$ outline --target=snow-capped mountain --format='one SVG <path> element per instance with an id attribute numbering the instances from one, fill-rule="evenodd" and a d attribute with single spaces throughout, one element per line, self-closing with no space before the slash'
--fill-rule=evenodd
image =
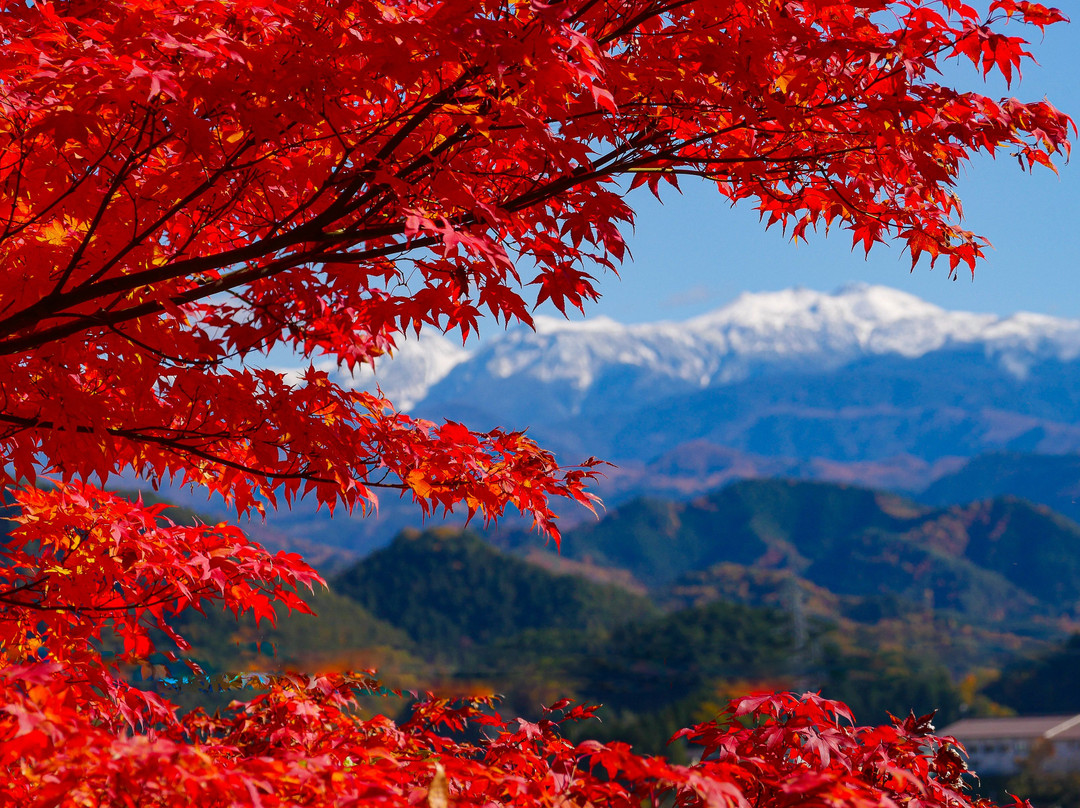
<path id="1" fill-rule="evenodd" d="M 425 397 L 432 387 L 452 372 L 455 367 L 470 358 L 470 352 L 460 345 L 437 332 L 424 332 L 421 340 L 411 336 L 400 338 L 396 349 L 378 364 L 377 372 L 367 365 L 360 365 L 352 373 L 328 360 L 316 365 L 318 369 L 328 372 L 335 381 L 345 387 L 373 391 L 378 387 L 400 409 L 409 410 Z"/>
<path id="2" fill-rule="evenodd" d="M 405 341 L 393 360 L 380 363 L 374 376 L 364 375 L 357 383 L 371 385 L 377 380 L 388 395 L 404 408 L 475 396 L 479 386 L 512 381 L 523 389 L 548 388 L 555 396 L 541 396 L 562 415 L 578 414 L 596 389 L 614 383 L 634 394 L 631 400 L 611 402 L 619 406 L 735 382 L 766 370 L 833 370 L 865 357 L 892 355 L 912 359 L 945 349 L 978 349 L 1013 377 L 1024 378 L 1033 363 L 1050 359 L 1070 361 L 1080 355 L 1080 322 L 1022 312 L 1008 317 L 946 310 L 889 287 L 855 284 L 830 294 L 804 289 L 742 295 L 729 305 L 687 321 L 626 325 L 601 317 L 579 323 L 538 316 L 535 331 L 522 327 L 487 338 L 470 352 L 437 334 L 424 334 L 420 340 Z M 505 412 L 520 409 L 503 395 L 499 403 Z"/>
<path id="3" fill-rule="evenodd" d="M 610 506 L 639 494 L 692 497 L 741 478 L 770 476 L 837 481 L 911 491 L 919 490 L 985 452 L 1080 454 L 1080 321 L 1023 313 L 1006 317 L 945 310 L 905 293 L 880 286 L 854 285 L 830 294 L 802 289 L 742 296 L 723 308 L 687 321 L 624 325 L 601 317 L 577 323 L 538 317 L 535 330 L 516 328 L 463 347 L 437 333 L 403 340 L 393 355 L 341 382 L 370 389 L 378 384 L 399 406 L 434 420 L 449 418 L 476 428 L 528 428 L 532 437 L 570 465 L 592 455 L 615 462 L 595 489 Z M 415 517 L 415 511 L 391 497 L 383 500 L 379 519 L 351 521 L 347 541 L 380 544 Z M 340 543 L 341 528 L 299 509 L 275 517 L 276 529 Z M 566 519 L 583 518 L 584 512 L 569 510 Z"/>

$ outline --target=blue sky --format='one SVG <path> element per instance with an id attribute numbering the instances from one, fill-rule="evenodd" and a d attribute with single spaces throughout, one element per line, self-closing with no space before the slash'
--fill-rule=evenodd
<path id="1" fill-rule="evenodd" d="M 956 282 L 948 280 L 946 263 L 931 272 L 925 263 L 909 274 L 910 258 L 896 245 L 878 247 L 865 259 L 861 250 L 852 253 L 850 236 L 842 231 L 795 245 L 777 229 L 765 231 L 750 206 L 733 208 L 705 185 L 684 185 L 683 196 L 668 192 L 662 206 L 643 189 L 631 198 L 639 219 L 629 242 L 635 259 L 622 267 L 620 280 L 608 275 L 601 277 L 602 301 L 586 309 L 587 316 L 604 315 L 623 322 L 645 322 L 660 319 L 680 320 L 723 305 L 745 291 L 775 290 L 797 285 L 827 291 L 855 281 L 883 284 L 910 292 L 946 308 L 1009 314 L 1020 309 L 1080 319 L 1080 147 L 1077 143 L 1073 163 L 1059 165 L 1059 177 L 1044 169 L 1025 174 L 1010 156 L 1002 154 L 997 160 L 981 157 L 969 167 L 959 189 L 964 202 L 966 227 L 989 238 L 994 248 L 972 277 L 965 271 Z M 1012 95 L 1028 102 L 1047 97 L 1058 107 L 1080 121 L 1080 14 L 1074 23 L 1050 27 L 1042 40 L 1035 39 L 1030 48 L 1041 64 L 1026 67 L 1022 82 L 983 85 L 972 69 L 956 70 L 957 81 L 992 96 Z M 1037 30 L 1022 31 L 1030 40 Z"/>

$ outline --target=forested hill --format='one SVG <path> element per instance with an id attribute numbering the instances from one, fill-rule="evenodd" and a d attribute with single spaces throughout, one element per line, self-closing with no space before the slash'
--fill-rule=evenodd
<path id="1" fill-rule="evenodd" d="M 536 534 L 487 537 L 446 529 L 407 532 L 331 580 L 331 592 L 316 599 L 317 619 L 286 615 L 275 629 L 230 628 L 220 616 L 207 625 L 188 624 L 197 656 L 218 670 L 283 667 L 378 667 L 392 686 L 502 693 L 511 712 L 524 713 L 567 694 L 604 705 L 604 724 L 588 731 L 633 740 L 640 748 L 661 751 L 670 732 L 706 713 L 727 694 L 760 688 L 814 689 L 849 702 L 865 720 L 885 720 L 885 712 L 943 710 L 943 719 L 1017 702 L 1014 683 L 1032 675 L 1020 662 L 997 690 L 988 690 L 993 671 L 1023 654 L 1047 654 L 1074 624 L 1080 593 L 1080 527 L 1040 506 L 1004 497 L 944 509 L 853 486 L 782 481 L 746 481 L 689 502 L 639 499 L 563 536 L 563 555 L 550 554 Z M 1037 671 L 1040 681 L 1060 676 L 1063 666 L 1052 661 Z"/>
<path id="2" fill-rule="evenodd" d="M 1045 505 L 1074 521 L 1080 521 L 1080 454 L 1048 455 L 996 452 L 974 458 L 957 471 L 939 478 L 919 495 L 919 500 L 932 505 L 945 505 L 1007 495 L 1012 495 Z"/>
<path id="3" fill-rule="evenodd" d="M 445 654 L 531 630 L 587 631 L 608 630 L 620 624 L 654 615 L 657 611 L 649 599 L 616 586 L 597 584 L 576 576 L 555 574 L 513 556 L 504 555 L 473 533 L 445 530 L 404 531 L 391 545 L 361 561 L 332 581 L 333 590 L 355 600 L 376 616 L 406 631 L 419 645 Z"/>
<path id="4" fill-rule="evenodd" d="M 499 692 L 511 712 L 531 714 L 539 705 L 567 695 L 603 705 L 603 724 L 588 727 L 589 734 L 632 741 L 642 749 L 661 753 L 671 732 L 707 713 L 727 693 L 758 689 L 822 689 L 826 696 L 844 699 L 869 720 L 885 720 L 885 712 L 942 710 L 955 716 L 962 702 L 956 682 L 972 664 L 1002 653 L 997 634 L 963 631 L 964 648 L 954 645 L 955 624 L 916 613 L 877 614 L 859 624 L 842 615 L 801 620 L 788 601 L 771 606 L 720 599 L 662 609 L 651 599 L 622 588 L 548 570 L 498 550 L 467 531 L 408 532 L 332 581 L 332 591 L 315 599 L 318 618 L 286 614 L 276 627 L 232 626 L 220 613 L 204 624 L 192 619 L 179 627 L 194 640 L 193 655 L 213 671 L 285 668 L 317 669 L 378 667 L 390 686 L 451 692 Z M 919 649 L 908 655 L 894 644 Z M 772 591 L 785 591 L 781 580 Z"/>
<path id="5" fill-rule="evenodd" d="M 730 584 L 743 569 L 744 586 L 769 571 L 781 572 L 839 597 L 887 597 L 948 610 L 980 622 L 1004 623 L 1072 615 L 1080 596 L 1080 526 L 1042 506 L 1008 496 L 945 508 L 922 505 L 892 494 L 835 484 L 769 480 L 742 481 L 690 502 L 641 498 L 627 503 L 597 521 L 568 531 L 562 542 L 562 556 L 597 566 L 621 568 L 655 592 L 672 592 L 693 583 L 704 596 L 710 576 L 716 581 L 716 598 L 736 595 Z M 536 538 L 527 535 L 510 534 L 494 539 L 504 547 L 536 553 Z"/>

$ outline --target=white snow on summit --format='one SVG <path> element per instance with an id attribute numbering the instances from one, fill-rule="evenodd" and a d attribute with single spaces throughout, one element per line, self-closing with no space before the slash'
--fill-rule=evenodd
<path id="1" fill-rule="evenodd" d="M 865 356 L 892 354 L 913 358 L 943 348 L 979 347 L 1016 377 L 1023 377 L 1033 362 L 1051 357 L 1068 361 L 1080 357 L 1080 322 L 1022 312 L 1009 317 L 945 310 L 908 293 L 884 286 L 852 284 L 830 293 L 798 288 L 775 292 L 744 294 L 724 307 L 686 321 L 627 325 L 602 317 L 576 322 L 537 316 L 535 331 L 522 326 L 488 338 L 470 352 L 437 333 L 423 333 L 420 339 L 404 340 L 392 361 L 378 362 L 374 377 L 368 369 L 351 384 L 372 389 L 376 381 L 399 407 L 408 408 L 424 399 L 434 385 L 452 376 L 461 391 L 483 378 L 529 380 L 534 383 L 565 385 L 582 396 L 606 374 L 628 371 L 641 375 L 641 384 L 662 389 L 666 385 L 698 389 L 744 378 L 756 369 L 773 366 L 831 369 Z"/>
<path id="2" fill-rule="evenodd" d="M 996 320 L 996 316 L 947 311 L 907 293 L 887 287 L 853 283 L 831 294 L 804 289 L 743 295 L 728 306 L 689 321 L 686 325 L 718 346 L 725 346 L 728 352 L 748 356 L 787 356 L 834 353 L 837 360 L 861 354 L 897 354 L 915 358 L 952 341 L 968 342 Z"/>
<path id="3" fill-rule="evenodd" d="M 375 370 L 367 365 L 360 365 L 353 373 L 329 361 L 317 364 L 318 369 L 327 371 L 336 382 L 346 388 L 373 391 L 380 386 L 383 393 L 398 409 L 408 410 L 425 397 L 431 387 L 447 376 L 457 365 L 469 358 L 471 352 L 440 333 L 423 331 L 418 339 L 412 335 L 398 340 L 398 345 L 391 355 L 377 358 Z"/>

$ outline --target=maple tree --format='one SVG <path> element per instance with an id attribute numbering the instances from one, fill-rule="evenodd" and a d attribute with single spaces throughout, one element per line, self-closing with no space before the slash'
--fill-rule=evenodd
<path id="1" fill-rule="evenodd" d="M 516 507 L 557 540 L 551 497 L 588 503 L 595 460 L 567 468 L 523 434 L 415 420 L 378 394 L 347 389 L 311 366 L 299 380 L 264 367 L 273 348 L 327 357 L 351 369 L 393 351 L 397 340 L 424 327 L 470 335 L 481 317 L 529 323 L 532 306 L 548 301 L 564 312 L 596 297 L 594 267 L 614 269 L 626 250 L 620 227 L 633 222 L 627 191 L 696 176 L 802 239 L 809 229 L 845 228 L 864 249 L 893 238 L 955 273 L 979 260 L 986 242 L 963 228 L 953 180 L 972 153 L 1009 151 L 1028 169 L 1067 153 L 1070 119 L 1044 101 L 995 100 L 936 82 L 937 65 L 954 57 L 1012 81 L 1029 55 L 1014 22 L 1040 29 L 1063 19 L 1061 12 L 1022 0 L 993 0 L 984 16 L 958 0 L 642 0 L 321 2 L 68 0 L 0 6 L 0 252 L 7 281 L 0 291 L 0 482 L 16 522 L 0 549 L 1 793 L 21 795 L 19 805 L 134 801 L 137 780 L 158 803 L 283 804 L 315 800 L 409 802 L 421 788 L 465 802 L 624 802 L 672 788 L 680 804 L 784 804 L 798 799 L 878 805 L 906 794 L 929 806 L 959 799 L 949 745 L 911 739 L 912 728 L 841 729 L 841 708 L 779 700 L 747 725 L 697 731 L 713 754 L 694 769 L 678 769 L 618 747 L 568 747 L 550 726 L 493 727 L 493 741 L 469 747 L 437 733 L 439 701 L 412 728 L 355 719 L 348 680 L 274 680 L 267 694 L 225 718 L 177 717 L 169 702 L 128 686 L 120 666 L 146 661 L 163 633 L 182 655 L 170 616 L 214 605 L 272 620 L 277 608 L 307 609 L 295 592 L 322 580 L 296 555 L 268 553 L 231 525 L 175 525 L 158 509 L 105 491 L 122 476 L 204 487 L 244 513 L 309 495 L 327 507 L 371 508 L 380 487 L 410 497 L 426 512 L 459 508 L 486 521 Z M 432 755 L 444 761 L 443 786 L 432 787 Z M 745 793 L 770 782 L 769 803 Z"/>

